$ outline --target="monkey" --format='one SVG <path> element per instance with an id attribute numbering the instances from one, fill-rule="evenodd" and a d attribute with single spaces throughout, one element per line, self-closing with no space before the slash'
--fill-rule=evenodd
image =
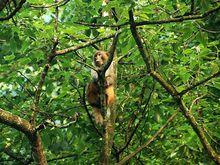
<path id="1" fill-rule="evenodd" d="M 96 71 L 92 70 L 91 71 L 92 81 L 88 84 L 87 91 L 87 99 L 90 105 L 92 106 L 93 110 L 93 115 L 95 118 L 96 123 L 102 125 L 103 123 L 103 117 L 101 111 L 101 106 L 100 89 L 98 75 Z M 111 106 L 114 104 L 115 100 L 114 86 L 115 82 L 115 73 L 113 61 L 107 70 L 106 69 L 105 76 L 104 89 L 105 99 L 103 104 L 106 106 Z M 97 70 L 101 69 L 101 68 L 107 61 L 109 57 L 109 53 L 108 53 L 104 51 L 97 51 L 94 56 L 93 59 L 93 64 Z"/>

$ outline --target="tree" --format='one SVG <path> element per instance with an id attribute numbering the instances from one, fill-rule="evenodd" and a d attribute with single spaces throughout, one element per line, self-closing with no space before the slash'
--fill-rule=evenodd
<path id="1" fill-rule="evenodd" d="M 39 164 L 97 164 L 123 164 L 127 163 L 148 164 L 200 164 L 220 164 L 220 141 L 219 124 L 220 118 L 219 107 L 220 91 L 219 26 L 220 5 L 218 1 L 188 0 L 168 1 L 164 0 L 138 1 L 99 1 L 83 0 L 27 1 L 4 1 L 0 2 L 0 44 L 0 127 L 2 134 L 0 138 L 0 164 L 29 164 L 35 162 Z M 90 80 L 90 70 L 95 68 L 92 65 L 92 57 L 96 50 L 110 50 L 111 58 L 101 72 L 102 76 L 112 60 L 115 52 L 115 61 L 117 65 L 117 101 L 111 112 L 111 118 L 106 117 L 106 124 L 102 126 L 95 124 L 92 114 L 91 108 L 87 103 L 85 95 L 87 84 Z"/>

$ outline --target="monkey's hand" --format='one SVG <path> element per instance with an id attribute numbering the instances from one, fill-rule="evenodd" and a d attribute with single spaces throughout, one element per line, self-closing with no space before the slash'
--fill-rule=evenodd
<path id="1" fill-rule="evenodd" d="M 107 87 L 108 87 L 114 84 L 114 80 L 113 77 L 109 76 L 105 78 L 105 82 L 104 86 Z"/>

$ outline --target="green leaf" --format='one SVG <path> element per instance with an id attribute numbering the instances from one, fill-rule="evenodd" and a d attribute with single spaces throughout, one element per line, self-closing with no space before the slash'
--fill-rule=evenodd
<path id="1" fill-rule="evenodd" d="M 10 55 L 4 56 L 4 58 L 6 61 L 10 61 L 14 59 L 15 57 L 15 55 L 14 54 Z"/>

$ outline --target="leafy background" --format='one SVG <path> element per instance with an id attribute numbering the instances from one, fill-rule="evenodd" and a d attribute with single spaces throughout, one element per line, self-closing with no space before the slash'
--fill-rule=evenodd
<path id="1" fill-rule="evenodd" d="M 119 19 L 118 24 L 128 21 L 128 10 L 134 8 L 135 21 L 168 19 L 183 15 L 190 11 L 190 0 L 176 0 L 172 1 L 164 0 L 141 0 L 137 1 L 125 0 L 112 1 L 106 6 L 102 6 L 102 1 L 88 0 L 71 0 L 59 9 L 59 18 L 58 33 L 54 32 L 54 23 L 55 11 L 54 7 L 46 8 L 33 8 L 32 4 L 46 5 L 55 3 L 50 0 L 28 0 L 12 20 L 0 22 L 0 104 L 1 108 L 21 117 L 29 120 L 32 113 L 35 92 L 48 56 L 53 46 L 53 37 L 57 36 L 59 40 L 58 50 L 81 44 L 86 41 L 106 36 L 115 32 L 115 28 L 83 26 L 75 22 L 83 22 L 101 24 L 115 24 L 114 19 L 100 16 L 100 12 L 108 11 L 114 6 Z M 44 148 L 49 164 L 96 164 L 100 158 L 100 151 L 104 142 L 94 129 L 82 104 L 83 91 L 90 78 L 90 69 L 84 63 L 92 65 L 92 57 L 95 51 L 94 47 L 90 46 L 57 57 L 53 60 L 44 84 L 39 105 L 40 111 L 36 121 L 39 125 L 47 120 L 53 121 L 55 125 L 64 125 L 69 123 L 74 116 L 78 115 L 78 120 L 66 128 L 46 127 L 41 133 Z M 124 26 L 117 45 L 117 54 L 119 61 L 117 67 L 117 114 L 114 141 L 115 147 L 119 149 L 123 147 L 132 131 L 136 130 L 129 146 L 121 153 L 120 159 L 132 152 L 150 138 L 167 120 L 179 108 L 170 95 L 154 80 L 147 74 L 146 67 L 141 57 L 130 31 L 129 26 Z M 156 24 L 152 25 L 140 26 L 138 30 L 145 42 L 153 58 L 156 67 L 163 77 L 176 87 L 178 92 L 219 71 L 220 64 L 219 53 L 220 43 L 220 30 L 219 26 L 220 16 L 219 11 L 203 19 L 186 21 L 179 23 Z M 155 141 L 129 161 L 132 164 L 213 164 L 201 144 L 197 136 L 181 113 L 178 113 L 177 117 Z M 220 103 L 220 78 L 215 78 L 184 95 L 183 99 L 192 112 L 199 124 L 204 130 L 212 146 L 216 151 L 220 152 Z M 18 164 L 20 158 L 27 159 L 31 158 L 31 150 L 25 135 L 1 124 L 0 150 L 4 151 L 5 146 L 9 146 L 18 159 L 14 159 L 5 152 L 0 152 L 0 164 Z M 202 13 L 219 5 L 212 0 L 195 0 L 195 12 Z M 97 44 L 100 49 L 107 50 L 112 40 L 106 40 Z M 116 161 L 113 149 L 112 162 Z M 0 16 L 6 15 L 7 11 L 3 10 Z M 88 106 L 90 113 L 92 108 Z M 101 130 L 101 126 L 96 126 Z"/>

